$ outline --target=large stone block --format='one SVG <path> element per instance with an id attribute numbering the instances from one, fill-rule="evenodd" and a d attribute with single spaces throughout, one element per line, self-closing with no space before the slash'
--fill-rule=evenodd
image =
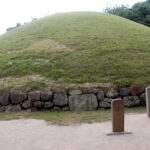
<path id="1" fill-rule="evenodd" d="M 120 88 L 119 91 L 119 95 L 122 97 L 129 96 L 130 94 L 130 90 L 127 88 Z"/>
<path id="2" fill-rule="evenodd" d="M 102 91 L 98 91 L 97 95 L 98 101 L 102 101 L 104 98 L 104 92 Z"/>
<path id="3" fill-rule="evenodd" d="M 1 106 L 0 108 L 0 112 L 5 112 L 8 106 Z"/>
<path id="4" fill-rule="evenodd" d="M 69 99 L 69 104 L 70 110 L 75 111 L 85 111 L 92 110 L 96 110 L 96 109 L 98 106 L 98 104 L 96 96 L 93 94 L 83 94 L 85 95 L 80 95 L 70 96 Z"/>
<path id="5" fill-rule="evenodd" d="M 146 95 L 147 94 L 143 93 L 138 97 L 140 97 L 141 103 L 144 107 L 146 104 Z"/>
<path id="6" fill-rule="evenodd" d="M 53 107 L 53 103 L 51 101 L 47 101 L 46 103 L 45 101 L 44 108 L 49 109 Z"/>
<path id="7" fill-rule="evenodd" d="M 132 96 L 136 96 L 144 92 L 144 90 L 145 90 L 143 86 L 132 86 L 131 88 L 130 86 L 130 91 Z"/>
<path id="8" fill-rule="evenodd" d="M 9 105 L 9 94 L 0 94 L 0 105 L 4 106 Z"/>
<path id="9" fill-rule="evenodd" d="M 15 105 L 20 103 L 27 99 L 27 95 L 24 93 L 12 93 L 10 97 L 11 101 L 11 103 Z"/>
<path id="10" fill-rule="evenodd" d="M 101 102 L 100 100 L 99 107 L 102 108 L 110 108 L 111 106 L 111 102 L 115 99 L 109 98 L 104 98 Z"/>
<path id="11" fill-rule="evenodd" d="M 41 100 L 44 101 L 48 101 L 52 100 L 53 96 L 53 95 L 52 91 L 44 91 L 42 92 L 41 93 Z"/>
<path id="12" fill-rule="evenodd" d="M 68 102 L 67 95 L 65 91 L 57 91 L 54 96 L 53 102 L 55 106 L 64 106 L 68 104 Z"/>
<path id="13" fill-rule="evenodd" d="M 116 98 L 118 96 L 118 92 L 114 89 L 111 89 L 107 91 L 106 96 L 109 98 Z"/>
<path id="14" fill-rule="evenodd" d="M 100 101 L 99 106 L 99 108 L 110 108 L 111 107 L 111 103 L 103 101 Z"/>
<path id="15" fill-rule="evenodd" d="M 23 108 L 27 109 L 31 107 L 31 101 L 29 100 L 27 100 L 23 102 L 22 105 Z"/>
<path id="16" fill-rule="evenodd" d="M 28 99 L 32 101 L 39 101 L 40 99 L 40 92 L 38 91 L 34 91 L 36 92 L 30 92 L 28 95 Z"/>
<path id="17" fill-rule="evenodd" d="M 33 101 L 33 106 L 36 108 L 43 108 L 44 106 L 44 102 L 40 101 L 35 101 L 34 103 Z"/>
<path id="18" fill-rule="evenodd" d="M 126 107 L 130 107 L 139 106 L 140 104 L 140 100 L 138 96 L 128 96 L 123 98 L 124 104 Z"/>

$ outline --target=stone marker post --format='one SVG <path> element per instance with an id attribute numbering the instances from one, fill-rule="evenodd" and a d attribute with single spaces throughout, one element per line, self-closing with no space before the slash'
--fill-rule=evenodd
<path id="1" fill-rule="evenodd" d="M 147 112 L 147 116 L 150 117 L 150 86 L 146 88 L 146 100 Z"/>
<path id="2" fill-rule="evenodd" d="M 123 100 L 119 99 L 116 99 L 112 101 L 112 106 L 111 104 L 112 108 L 112 131 L 111 133 L 107 133 L 107 135 L 112 135 L 127 134 L 131 134 L 131 132 L 125 132 L 124 129 L 124 104 Z"/>
<path id="3" fill-rule="evenodd" d="M 124 132 L 124 102 L 122 100 L 118 99 L 114 100 L 112 102 L 112 131 L 115 132 Z"/>

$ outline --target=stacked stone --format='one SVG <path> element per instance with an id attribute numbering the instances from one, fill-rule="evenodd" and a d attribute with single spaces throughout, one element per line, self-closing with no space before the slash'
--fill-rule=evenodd
<path id="1" fill-rule="evenodd" d="M 111 107 L 111 101 L 117 98 L 121 98 L 124 102 L 125 107 L 133 107 L 143 105 L 147 104 L 146 103 L 146 98 L 145 94 L 144 87 L 136 86 L 132 86 L 134 87 L 126 88 L 120 88 L 117 90 L 112 88 L 108 90 L 91 89 L 77 90 L 68 90 L 70 91 L 62 90 L 54 92 L 50 91 L 44 91 L 40 92 L 38 91 L 27 93 L 16 93 L 4 94 L 0 94 L 0 112 L 7 111 L 19 111 L 24 109 L 33 110 L 59 110 L 70 111 L 68 110 L 75 111 L 86 111 L 99 109 L 103 108 L 106 109 Z"/>

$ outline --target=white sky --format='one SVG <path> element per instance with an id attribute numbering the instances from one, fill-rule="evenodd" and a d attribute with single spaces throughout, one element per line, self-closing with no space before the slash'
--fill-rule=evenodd
<path id="1" fill-rule="evenodd" d="M 15 26 L 17 22 L 23 23 L 26 22 L 31 21 L 31 17 L 35 17 L 37 18 L 42 17 L 46 15 L 60 12 L 77 11 L 103 11 L 107 6 L 111 6 L 112 7 L 116 5 L 127 4 L 130 6 L 136 2 L 140 2 L 145 0 L 0 0 L 0 21 L 1 19 L 0 26 L 0 34 L 4 33 L 7 27 L 14 26 Z"/>

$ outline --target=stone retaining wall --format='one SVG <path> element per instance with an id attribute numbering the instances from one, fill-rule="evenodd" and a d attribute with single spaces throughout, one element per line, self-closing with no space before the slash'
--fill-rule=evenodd
<path id="1" fill-rule="evenodd" d="M 145 91 L 144 87 L 143 87 L 133 86 L 135 87 L 127 88 L 120 88 L 117 90 L 112 88 L 106 91 L 98 89 L 94 89 L 74 90 L 69 90 L 49 91 L 43 91 L 41 92 L 37 91 L 26 93 L 18 93 L 0 94 L 0 112 L 7 111 L 19 111 L 24 109 L 35 110 L 59 110 L 70 111 L 68 110 L 75 111 L 79 111 L 94 110 L 102 108 L 106 109 L 111 107 L 111 102 L 113 99 L 120 98 L 124 101 L 124 105 L 127 107 L 133 107 L 138 106 L 145 105 L 146 101 Z"/>

